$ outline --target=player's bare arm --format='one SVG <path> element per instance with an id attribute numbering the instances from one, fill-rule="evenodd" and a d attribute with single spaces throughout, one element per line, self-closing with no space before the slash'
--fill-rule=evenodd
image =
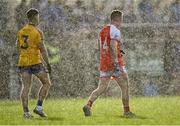
<path id="1" fill-rule="evenodd" d="M 49 61 L 47 49 L 45 45 L 43 39 L 42 41 L 39 45 L 39 47 L 42 57 L 43 61 L 47 64 L 44 64 L 47 66 L 48 72 L 51 72 L 51 69 Z"/>

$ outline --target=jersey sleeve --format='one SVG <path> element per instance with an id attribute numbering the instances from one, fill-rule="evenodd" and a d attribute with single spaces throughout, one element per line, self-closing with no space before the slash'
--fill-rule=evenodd
<path id="1" fill-rule="evenodd" d="M 110 32 L 110 36 L 112 40 L 115 40 L 120 41 L 121 37 L 121 33 L 120 30 L 118 30 L 115 26 L 111 26 Z"/>

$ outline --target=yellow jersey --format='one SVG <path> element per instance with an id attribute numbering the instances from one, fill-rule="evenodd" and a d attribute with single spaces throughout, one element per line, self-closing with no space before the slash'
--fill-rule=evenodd
<path id="1" fill-rule="evenodd" d="M 33 25 L 29 24 L 27 24 L 18 32 L 17 37 L 17 43 L 19 51 L 19 55 L 18 66 L 29 66 L 41 63 L 41 55 L 39 47 L 39 45 L 43 40 L 43 33 L 38 28 Z"/>

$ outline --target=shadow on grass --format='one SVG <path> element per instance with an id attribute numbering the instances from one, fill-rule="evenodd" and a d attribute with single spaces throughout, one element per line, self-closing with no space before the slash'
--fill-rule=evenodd
<path id="1" fill-rule="evenodd" d="M 43 120 L 56 121 L 63 121 L 65 119 L 61 117 L 38 117 L 36 118 L 31 119 L 34 120 Z"/>
<path id="2" fill-rule="evenodd" d="M 108 115 L 107 117 L 109 117 L 109 116 L 113 118 L 113 117 L 117 118 L 121 119 L 119 118 L 124 119 L 150 119 L 146 117 L 145 116 L 137 115 L 136 115 L 132 117 L 126 117 L 122 115 L 110 115 L 112 116 Z M 98 117 L 102 117 L 102 115 L 95 115 L 91 116 L 97 118 Z M 86 116 L 86 118 L 87 118 L 87 117 Z M 89 116 L 89 118 L 90 118 L 90 117 Z"/>
<path id="3" fill-rule="evenodd" d="M 144 116 L 136 115 L 132 117 L 125 117 L 122 115 L 120 116 L 116 116 L 124 119 L 148 119 L 148 118 Z"/>

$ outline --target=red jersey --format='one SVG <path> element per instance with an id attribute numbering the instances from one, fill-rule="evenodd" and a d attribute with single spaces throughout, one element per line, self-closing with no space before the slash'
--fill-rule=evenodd
<path id="1" fill-rule="evenodd" d="M 115 40 L 117 41 L 116 46 L 116 47 L 118 50 L 118 62 L 120 66 L 123 66 L 124 64 L 121 52 L 120 39 L 120 31 L 115 27 L 117 26 L 111 25 L 105 25 L 107 26 L 103 27 L 99 34 L 99 38 L 98 42 L 99 41 L 100 57 L 100 70 L 103 71 L 109 71 L 113 70 L 114 66 L 114 63 L 112 59 L 112 53 L 110 45 L 112 45 L 109 43 L 113 42 L 110 40 Z"/>

